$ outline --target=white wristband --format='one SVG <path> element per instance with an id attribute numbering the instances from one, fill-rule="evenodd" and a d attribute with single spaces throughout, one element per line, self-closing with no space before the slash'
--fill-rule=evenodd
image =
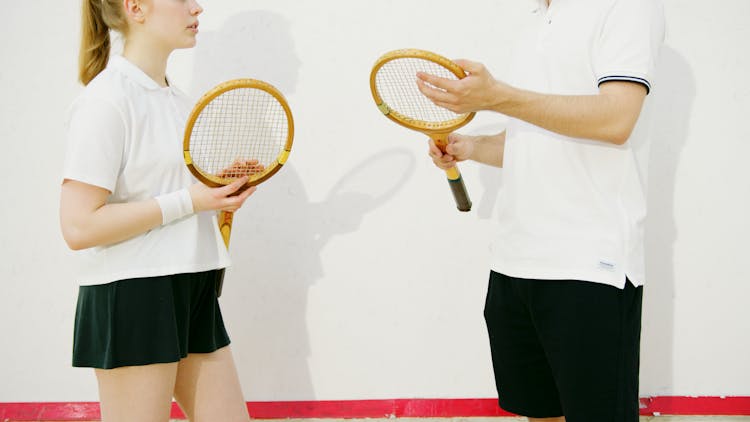
<path id="1" fill-rule="evenodd" d="M 165 225 L 191 214 L 194 212 L 191 196 L 187 188 L 173 192 L 157 196 L 156 199 L 160 207 L 162 215 L 162 224 Z"/>

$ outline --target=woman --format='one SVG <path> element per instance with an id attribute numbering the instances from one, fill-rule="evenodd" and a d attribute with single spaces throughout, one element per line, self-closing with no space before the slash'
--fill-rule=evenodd
<path id="1" fill-rule="evenodd" d="M 83 0 L 80 76 L 86 88 L 73 104 L 61 193 L 61 228 L 67 244 L 85 258 L 76 314 L 73 361 L 74 366 L 96 368 L 103 421 L 168 421 L 173 397 L 192 421 L 245 421 L 249 419 L 215 292 L 216 270 L 228 266 L 229 258 L 216 225 L 215 210 L 236 211 L 256 189 L 240 191 L 246 177 L 222 188 L 209 188 L 193 180 L 182 160 L 181 145 L 182 133 L 191 104 L 165 77 L 167 59 L 174 49 L 194 47 L 202 8 L 193 0 Z M 110 57 L 110 29 L 121 33 L 125 41 L 122 55 Z"/>

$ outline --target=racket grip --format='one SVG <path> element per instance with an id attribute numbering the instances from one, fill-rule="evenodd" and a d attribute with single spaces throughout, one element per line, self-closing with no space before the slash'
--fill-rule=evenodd
<path id="1" fill-rule="evenodd" d="M 448 181 L 456 204 L 459 211 L 463 212 L 467 212 L 471 210 L 472 204 L 460 173 L 456 167 L 446 170 L 448 177 Z"/>

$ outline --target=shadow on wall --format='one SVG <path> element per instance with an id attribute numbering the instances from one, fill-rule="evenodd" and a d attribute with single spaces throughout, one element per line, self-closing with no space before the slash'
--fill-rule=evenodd
<path id="1" fill-rule="evenodd" d="M 339 179 L 321 202 L 311 202 L 304 189 L 303 178 L 292 165 L 288 165 L 258 190 L 235 219 L 232 252 L 235 267 L 229 270 L 223 301 L 232 314 L 227 317 L 235 345 L 234 351 L 247 397 L 256 400 L 316 400 L 308 363 L 311 353 L 306 319 L 309 288 L 325 275 L 320 253 L 335 235 L 356 232 L 367 214 L 390 200 L 412 174 L 415 160 L 410 151 L 405 149 L 393 149 L 381 152 L 354 166 Z"/>
<path id="2" fill-rule="evenodd" d="M 219 31 L 211 31 L 201 32 L 195 51 L 194 74 L 192 92 L 203 93 L 219 83 L 230 79 L 241 78 L 251 78 L 265 81 L 273 85 L 287 97 L 295 92 L 301 60 L 296 55 L 289 22 L 282 16 L 276 13 L 267 11 L 245 11 L 232 16 L 224 23 Z"/>
<path id="3" fill-rule="evenodd" d="M 664 46 L 658 66 L 659 78 L 656 88 L 658 95 L 655 99 L 652 112 L 651 147 L 648 171 L 648 216 L 646 220 L 646 267 L 647 281 L 644 291 L 641 373 L 642 386 L 654 390 L 648 392 L 659 395 L 668 395 L 674 391 L 673 357 L 675 280 L 674 267 L 674 245 L 677 235 L 674 213 L 675 179 L 681 152 L 687 138 L 692 105 L 696 90 L 694 76 L 687 61 L 674 49 Z"/>

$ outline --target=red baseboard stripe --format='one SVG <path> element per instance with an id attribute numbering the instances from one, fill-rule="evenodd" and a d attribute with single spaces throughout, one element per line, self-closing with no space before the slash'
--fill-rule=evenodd
<path id="1" fill-rule="evenodd" d="M 396 399 L 390 400 L 321 401 L 307 402 L 263 402 L 247 403 L 252 417 L 262 419 L 291 418 L 353 418 L 446 417 L 514 416 L 499 408 L 495 399 Z"/>
<path id="2" fill-rule="evenodd" d="M 409 418 L 432 417 L 437 418 L 514 416 L 498 407 L 496 399 L 394 399 L 390 400 L 304 401 L 260 402 L 248 402 L 248 408 L 252 417 L 258 419 L 315 418 L 317 419 L 334 418 L 350 419 L 361 418 Z M 641 399 L 641 415 L 706 415 L 727 416 L 750 415 L 750 397 L 684 397 L 662 396 Z M 0 422 L 15 421 L 89 421 L 98 420 L 100 416 L 98 402 L 59 403 L 51 402 L 40 403 L 0 403 Z M 172 404 L 172 419 L 184 419 L 184 415 L 176 404 Z"/>
<path id="3" fill-rule="evenodd" d="M 746 416 L 750 415 L 750 397 L 743 397 L 739 396 L 703 397 L 665 396 L 655 397 L 641 398 L 641 415 L 695 415 L 718 416 Z"/>

